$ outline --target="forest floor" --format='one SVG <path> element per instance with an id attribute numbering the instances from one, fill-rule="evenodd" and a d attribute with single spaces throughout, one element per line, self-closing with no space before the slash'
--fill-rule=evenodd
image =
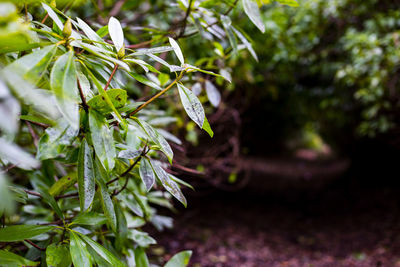
<path id="1" fill-rule="evenodd" d="M 174 217 L 175 221 L 173 229 L 158 233 L 153 230 L 152 234 L 157 236 L 158 244 L 152 251 L 165 251 L 164 261 L 175 253 L 184 250 L 193 250 L 193 255 L 189 266 L 198 267 L 251 267 L 276 266 L 285 267 L 376 266 L 400 266 L 400 211 L 398 207 L 400 196 L 400 190 L 396 187 L 384 187 L 368 186 L 364 188 L 337 183 L 317 192 L 295 193 L 296 197 L 292 198 L 271 192 L 255 193 L 251 190 L 246 190 L 230 193 L 218 191 L 202 196 L 189 196 L 187 209 L 181 209 Z"/>

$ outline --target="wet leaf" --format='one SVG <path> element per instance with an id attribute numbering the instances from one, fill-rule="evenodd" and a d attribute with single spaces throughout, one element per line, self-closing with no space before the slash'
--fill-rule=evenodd
<path id="1" fill-rule="evenodd" d="M 0 266 L 7 267 L 27 266 L 36 266 L 40 263 L 38 262 L 34 262 L 24 258 L 11 252 L 3 250 L 0 250 Z"/>
<path id="2" fill-rule="evenodd" d="M 54 244 L 52 244 L 46 248 L 46 262 L 48 266 L 63 267 L 68 267 L 71 265 L 72 261 L 69 250 L 69 247 L 66 245 L 57 245 L 53 243 Z"/>
<path id="3" fill-rule="evenodd" d="M 265 32 L 265 26 L 262 20 L 259 8 L 256 1 L 254 0 L 242 0 L 243 5 L 245 13 L 258 29 L 263 33 Z"/>
<path id="4" fill-rule="evenodd" d="M 140 166 L 139 169 L 140 176 L 142 180 L 146 187 L 147 191 L 148 191 L 151 189 L 155 182 L 155 175 L 153 170 L 148 159 L 143 157 L 141 160 Z"/>
<path id="5" fill-rule="evenodd" d="M 79 108 L 78 104 L 79 98 L 77 86 L 77 77 L 76 73 L 74 52 L 71 50 L 58 58 L 53 67 L 50 76 L 50 86 L 56 97 L 56 101 L 60 111 L 64 117 L 75 130 L 79 128 Z"/>
<path id="6" fill-rule="evenodd" d="M 113 110 L 108 104 L 103 95 L 97 95 L 90 99 L 87 103 L 90 107 L 98 111 L 103 114 L 111 113 Z M 125 90 L 121 89 L 111 89 L 106 92 L 108 95 L 115 108 L 121 108 L 126 105 L 127 97 L 127 93 Z"/>
<path id="7" fill-rule="evenodd" d="M 205 82 L 205 87 L 207 95 L 208 98 L 210 102 L 214 107 L 218 107 L 219 104 L 221 100 L 221 95 L 217 88 L 215 87 L 216 86 L 209 81 L 207 79 Z"/>
<path id="8" fill-rule="evenodd" d="M 181 101 L 182 104 L 186 112 L 191 119 L 201 128 L 203 127 L 204 119 L 205 115 L 204 110 L 199 100 L 192 91 L 191 91 L 184 86 L 180 84 L 177 84 Z"/>
<path id="9" fill-rule="evenodd" d="M 12 225 L 14 226 L 9 226 L 4 228 L 0 228 L 0 242 L 10 242 L 21 241 L 25 239 L 29 239 L 39 235 L 50 231 L 56 227 L 52 226 L 30 225 Z"/>
<path id="10" fill-rule="evenodd" d="M 111 198 L 108 192 L 107 187 L 103 181 L 98 180 L 98 184 L 100 188 L 101 202 L 105 216 L 106 216 L 107 220 L 113 231 L 116 231 L 116 224 L 117 224 L 116 220 L 116 216 L 113 203 Z"/>
<path id="11" fill-rule="evenodd" d="M 122 28 L 120 23 L 116 18 L 112 17 L 111 17 L 108 24 L 108 28 L 109 34 L 115 46 L 117 52 L 118 52 L 123 48 L 124 44 L 124 36 Z"/>
<path id="12" fill-rule="evenodd" d="M 70 233 L 70 253 L 74 267 L 91 267 L 92 265 L 92 260 L 88 250 L 85 242 L 79 238 L 77 234 L 72 231 Z"/>
<path id="13" fill-rule="evenodd" d="M 184 64 L 184 58 L 181 50 L 178 44 L 175 40 L 170 37 L 169 36 L 169 41 L 174 50 L 175 53 L 179 60 L 182 65 Z"/>
<path id="14" fill-rule="evenodd" d="M 112 133 L 106 120 L 101 114 L 94 110 L 90 109 L 89 112 L 89 123 L 92 140 L 95 152 L 100 161 L 106 170 L 113 170 L 115 163 L 115 158 L 116 154 L 113 137 L 112 138 Z"/>
<path id="15" fill-rule="evenodd" d="M 186 267 L 189 263 L 192 253 L 192 251 L 188 250 L 187 251 L 183 251 L 176 254 L 163 266 L 165 267 Z"/>
<path id="16" fill-rule="evenodd" d="M 91 205 L 94 198 L 95 192 L 95 178 L 93 160 L 93 151 L 91 147 L 87 143 L 86 139 L 83 139 L 81 145 L 78 158 L 78 184 L 80 204 L 81 211 L 84 212 L 89 209 Z"/>

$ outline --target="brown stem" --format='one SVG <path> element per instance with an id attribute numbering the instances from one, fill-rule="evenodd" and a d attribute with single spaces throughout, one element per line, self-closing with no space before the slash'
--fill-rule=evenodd
<path id="1" fill-rule="evenodd" d="M 108 81 L 107 82 L 107 83 L 104 88 L 104 91 L 106 91 L 109 86 L 110 83 L 118 67 L 118 66 L 119 65 L 115 64 L 114 68 Z"/>
<path id="2" fill-rule="evenodd" d="M 30 195 L 36 196 L 42 198 L 42 195 L 40 193 L 33 191 L 24 189 L 25 192 Z"/>
<path id="3" fill-rule="evenodd" d="M 125 4 L 126 0 L 122 0 L 118 1 L 118 2 L 114 4 L 114 6 L 110 12 L 109 17 L 114 16 L 116 16 L 120 11 L 123 5 Z"/>
<path id="4" fill-rule="evenodd" d="M 42 248 L 37 245 L 31 241 L 27 239 L 23 240 L 28 243 L 37 249 L 41 251 L 46 251 L 46 249 L 44 248 Z"/>
<path id="5" fill-rule="evenodd" d="M 56 200 L 63 199 L 63 198 L 76 197 L 78 196 L 78 193 L 72 193 L 68 194 L 56 196 L 55 197 Z"/>
<path id="6" fill-rule="evenodd" d="M 127 45 L 126 48 L 130 49 L 134 49 L 141 48 L 148 46 L 150 43 L 151 45 L 152 40 L 148 40 L 150 41 L 146 41 L 141 43 L 131 45 Z"/>
<path id="7" fill-rule="evenodd" d="M 172 86 L 178 82 L 182 77 L 185 72 L 186 71 L 182 71 L 178 77 L 169 85 L 164 89 L 152 97 L 144 103 L 141 105 L 127 116 L 128 117 L 132 116 L 139 112 L 140 110 L 144 108 L 149 104 L 172 88 Z"/>
<path id="8" fill-rule="evenodd" d="M 48 13 L 47 13 L 41 22 L 43 24 L 44 24 L 48 17 L 49 16 Z"/>
<path id="9" fill-rule="evenodd" d="M 86 101 L 85 96 L 84 96 L 82 88 L 80 84 L 79 79 L 77 79 L 78 88 L 79 88 L 80 97 L 82 101 L 82 105 L 85 111 L 88 112 L 88 105 Z"/>
<path id="10" fill-rule="evenodd" d="M 21 118 L 21 120 L 23 120 L 31 123 L 41 127 L 46 128 L 50 127 L 49 125 L 42 123 L 33 121 L 27 120 Z"/>
<path id="11" fill-rule="evenodd" d="M 39 139 L 36 133 L 32 127 L 30 123 L 31 122 L 25 121 L 27 125 L 29 131 L 31 135 L 34 142 L 35 147 L 37 148 Z"/>
<path id="12" fill-rule="evenodd" d="M 191 10 L 192 0 L 190 0 L 188 4 L 188 8 L 187 8 L 185 16 L 183 20 L 183 25 L 178 36 L 177 35 L 177 39 L 178 39 L 184 35 L 186 28 L 187 24 L 187 20 L 190 14 Z"/>

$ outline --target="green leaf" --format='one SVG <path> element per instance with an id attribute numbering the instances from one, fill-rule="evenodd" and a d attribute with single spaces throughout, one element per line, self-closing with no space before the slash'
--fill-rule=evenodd
<path id="1" fill-rule="evenodd" d="M 69 51 L 58 58 L 53 67 L 50 76 L 50 86 L 56 97 L 56 101 L 60 111 L 65 118 L 69 123 L 74 130 L 79 129 L 79 108 L 78 104 L 79 98 L 77 86 L 77 78 L 75 64 L 75 59 L 73 50 Z"/>
<path id="2" fill-rule="evenodd" d="M 10 226 L 3 228 L 0 229 L 0 242 L 10 242 L 21 241 L 25 239 L 29 239 L 39 235 L 47 232 L 50 231 L 55 228 L 54 226 L 50 226 L 30 225 L 13 225 L 15 226 Z"/>
<path id="3" fill-rule="evenodd" d="M 232 28 L 234 32 L 238 37 L 243 44 L 244 44 L 247 49 L 256 61 L 258 62 L 258 58 L 256 53 L 253 48 L 251 44 L 241 32 L 232 26 Z M 231 82 L 230 79 L 227 79 L 230 82 Z M 226 79 L 225 77 L 224 78 Z"/>
<path id="4" fill-rule="evenodd" d="M 15 208 L 13 198 L 14 200 L 14 198 L 10 191 L 10 188 L 5 176 L 1 173 L 0 174 L 0 215 L 1 217 L 4 213 L 8 215 L 9 215 L 13 213 Z"/>
<path id="5" fill-rule="evenodd" d="M 141 160 L 140 166 L 139 169 L 140 176 L 142 180 L 146 187 L 147 191 L 150 191 L 155 182 L 155 175 L 153 170 L 148 159 L 144 157 Z"/>
<path id="6" fill-rule="evenodd" d="M 175 53 L 179 60 L 182 65 L 184 64 L 184 58 L 181 50 L 178 44 L 175 40 L 170 37 L 169 36 L 169 41 L 174 50 Z"/>
<path id="7" fill-rule="evenodd" d="M 79 131 L 78 129 L 74 129 L 65 121 L 60 121 L 57 126 L 47 128 L 45 132 L 42 136 L 39 141 L 37 157 L 38 159 L 42 160 L 54 158 L 61 156 L 63 151 L 64 151 L 65 147 L 71 145 L 73 141 L 77 135 Z"/>
<path id="8" fill-rule="evenodd" d="M 221 99 L 221 95 L 217 88 L 216 88 L 214 84 L 213 84 L 208 80 L 206 80 L 205 83 L 205 87 L 207 95 L 208 98 L 210 102 L 214 107 L 218 107 L 218 106 L 220 103 Z"/>
<path id="9" fill-rule="evenodd" d="M 256 1 L 254 0 L 242 0 L 243 7 L 246 14 L 249 18 L 259 30 L 263 33 L 265 32 L 265 26 L 263 22 L 261 17 L 259 8 Z"/>
<path id="10" fill-rule="evenodd" d="M 82 240 L 84 240 L 89 246 L 95 250 L 97 254 L 98 254 L 105 260 L 113 266 L 121 267 L 126 266 L 123 262 L 122 262 L 109 251 L 99 244 L 93 241 L 93 240 L 82 234 L 78 233 L 78 234 Z"/>
<path id="11" fill-rule="evenodd" d="M 24 258 L 11 252 L 3 250 L 0 250 L 0 266 L 5 267 L 11 267 L 30 266 L 36 266 L 40 263 L 38 262 L 34 262 Z"/>
<path id="12" fill-rule="evenodd" d="M 53 196 L 48 193 L 47 190 L 48 189 L 39 189 L 39 193 L 43 196 L 42 197 L 56 213 L 58 216 L 60 218 L 64 220 L 64 216 L 59 206 Z"/>
<path id="13" fill-rule="evenodd" d="M 53 184 L 49 190 L 49 194 L 53 196 L 55 196 L 59 195 L 64 192 L 69 188 L 76 183 L 77 179 L 76 173 L 72 173 L 63 177 Z"/>
<path id="14" fill-rule="evenodd" d="M 81 145 L 78 158 L 78 187 L 79 191 L 80 207 L 82 213 L 89 209 L 93 201 L 95 193 L 95 178 L 93 162 L 93 151 L 91 147 L 87 143 L 86 139 L 83 139 Z"/>
<path id="15" fill-rule="evenodd" d="M 85 213 L 82 213 L 75 217 L 75 218 L 71 223 L 71 225 L 75 224 L 80 225 L 85 225 L 100 226 L 106 223 L 107 219 L 105 216 L 105 215 L 99 213 L 93 212 L 89 212 Z"/>
<path id="16" fill-rule="evenodd" d="M 153 239 L 148 233 L 136 230 L 131 230 L 130 233 L 130 239 L 131 239 L 137 243 L 140 247 L 148 247 L 149 245 L 156 244 L 156 240 Z"/>
<path id="17" fill-rule="evenodd" d="M 44 3 L 42 3 L 42 7 L 47 11 L 50 18 L 54 21 L 58 28 L 62 31 L 64 27 L 64 25 L 57 15 L 50 6 L 49 6 Z"/>
<path id="18" fill-rule="evenodd" d="M 90 255 L 88 251 L 86 243 L 82 240 L 72 231 L 70 233 L 70 253 L 74 267 L 91 267 L 92 265 L 92 260 Z"/>
<path id="19" fill-rule="evenodd" d="M 178 184 L 170 178 L 168 174 L 161 166 L 159 162 L 154 161 L 150 161 L 150 163 L 158 179 L 166 190 L 170 193 L 186 207 L 187 206 L 187 202 Z"/>
<path id="20" fill-rule="evenodd" d="M 212 138 L 214 134 L 213 130 L 212 130 L 210 125 L 208 121 L 206 115 L 204 118 L 204 122 L 202 128 L 203 129 L 209 134 L 211 138 Z"/>
<path id="21" fill-rule="evenodd" d="M 133 72 L 129 72 L 127 73 L 133 77 L 133 78 L 139 82 L 157 90 L 162 90 L 162 88 L 160 86 L 141 75 Z"/>
<path id="22" fill-rule="evenodd" d="M 126 103 L 127 99 L 127 93 L 125 90 L 121 89 L 111 89 L 106 92 L 114 106 L 114 107 L 118 109 L 123 107 Z M 87 103 L 90 107 L 98 111 L 103 114 L 107 114 L 112 112 L 113 110 L 108 104 L 105 99 L 102 95 L 97 95 L 90 99 Z"/>
<path id="23" fill-rule="evenodd" d="M 177 253 L 163 266 L 166 267 L 186 267 L 189 263 L 192 253 L 192 251 L 188 250 Z"/>
<path id="24" fill-rule="evenodd" d="M 98 30 L 95 32 L 102 38 L 104 38 L 108 33 L 108 25 L 106 25 L 102 27 Z"/>
<path id="25" fill-rule="evenodd" d="M 109 20 L 108 26 L 109 34 L 116 48 L 116 51 L 119 52 L 124 46 L 124 36 L 122 28 L 120 23 L 116 18 L 112 17 Z"/>
<path id="26" fill-rule="evenodd" d="M 30 54 L 23 56 L 5 68 L 9 70 L 17 73 L 26 79 L 36 84 L 41 78 L 44 73 L 47 69 L 50 63 L 54 56 L 57 49 L 57 45 L 51 45 L 40 49 Z"/>
<path id="27" fill-rule="evenodd" d="M 68 267 L 71 265 L 72 261 L 68 245 L 57 245 L 54 243 L 47 247 L 46 252 L 46 262 L 48 266 L 61 267 Z"/>
<path id="28" fill-rule="evenodd" d="M 275 0 L 281 4 L 290 6 L 294 7 L 298 7 L 299 5 L 299 3 L 295 0 Z"/>
<path id="29" fill-rule="evenodd" d="M 135 263 L 137 267 L 147 267 L 149 266 L 149 262 L 146 254 L 144 249 L 140 247 L 139 247 L 135 249 L 134 252 Z"/>
<path id="30" fill-rule="evenodd" d="M 221 15 L 221 20 L 224 28 L 228 37 L 230 43 L 232 47 L 233 53 L 233 54 L 237 54 L 238 49 L 237 46 L 237 41 L 233 33 L 232 28 L 232 23 L 229 17 L 224 15 Z"/>
<path id="31" fill-rule="evenodd" d="M 160 149 L 167 157 L 170 163 L 172 163 L 173 156 L 173 152 L 169 144 L 166 140 L 162 135 L 158 133 L 159 132 L 146 122 L 135 117 L 132 119 L 137 122 L 144 131 L 156 145 L 160 147 Z"/>
<path id="32" fill-rule="evenodd" d="M 113 203 L 111 198 L 108 192 L 107 187 L 103 181 L 99 180 L 98 179 L 98 183 L 100 188 L 101 202 L 104 213 L 107 219 L 109 224 L 114 232 L 115 230 L 116 232 L 116 224 L 117 224 L 116 220 L 116 216 Z"/>
<path id="33" fill-rule="evenodd" d="M 106 120 L 106 118 L 96 111 L 91 109 L 89 111 L 89 123 L 92 140 L 95 152 L 100 161 L 107 171 L 114 169 L 116 152 L 115 148 L 112 133 Z"/>
<path id="34" fill-rule="evenodd" d="M 94 45 L 95 45 L 102 48 L 106 48 L 108 47 L 102 38 L 92 29 L 82 20 L 79 18 L 77 18 L 78 24 L 80 28 L 81 28 L 88 38 L 89 40 L 94 41 Z"/>
<path id="35" fill-rule="evenodd" d="M 201 103 L 197 97 L 195 96 L 193 92 L 181 84 L 177 84 L 181 101 L 182 104 L 186 112 L 191 119 L 201 128 L 203 127 L 204 119 L 205 115 L 204 110 Z"/>

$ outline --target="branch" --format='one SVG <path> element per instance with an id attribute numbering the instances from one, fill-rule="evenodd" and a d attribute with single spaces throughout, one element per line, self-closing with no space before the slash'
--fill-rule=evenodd
<path id="1" fill-rule="evenodd" d="M 33 141 L 36 148 L 37 148 L 39 140 L 38 136 L 37 135 L 31 125 L 29 121 L 25 121 L 26 123 L 31 136 L 32 136 Z"/>
<path id="2" fill-rule="evenodd" d="M 162 95 L 172 88 L 173 85 L 180 81 L 181 78 L 182 80 L 183 75 L 185 72 L 186 71 L 182 71 L 178 77 L 169 85 L 164 89 L 158 93 L 141 105 L 127 116 L 128 117 L 132 116 L 139 112 L 140 110 L 144 108 L 149 104 Z"/>
<path id="3" fill-rule="evenodd" d="M 42 195 L 39 193 L 34 191 L 23 189 L 23 192 L 24 190 L 27 194 L 35 196 L 42 198 Z"/>
<path id="4" fill-rule="evenodd" d="M 114 16 L 116 16 L 120 11 L 123 5 L 125 4 L 126 0 L 122 0 L 118 1 L 115 5 L 114 3 L 114 6 L 110 12 L 109 17 Z"/>
<path id="5" fill-rule="evenodd" d="M 28 243 L 37 249 L 41 251 L 46 251 L 46 249 L 44 248 L 42 248 L 37 245 L 31 241 L 27 239 L 23 240 Z"/>
<path id="6" fill-rule="evenodd" d="M 74 197 L 76 197 L 80 194 L 76 193 L 72 193 L 68 194 L 56 196 L 54 198 L 57 200 L 65 198 Z"/>
<path id="7" fill-rule="evenodd" d="M 82 101 L 82 105 L 83 107 L 87 114 L 88 110 L 88 105 L 87 103 L 84 95 L 83 92 L 81 85 L 79 81 L 79 79 L 77 79 L 78 88 L 79 88 L 80 97 Z"/>
<path id="8" fill-rule="evenodd" d="M 116 70 L 117 70 L 118 66 L 119 65 L 115 64 L 113 71 L 111 74 L 111 75 L 108 81 L 107 82 L 107 83 L 104 88 L 104 91 L 106 91 L 109 86 L 110 83 L 112 79 L 115 74 Z"/>
<path id="9" fill-rule="evenodd" d="M 179 34 L 177 37 L 177 39 L 178 39 L 183 36 L 186 29 L 187 24 L 187 20 L 190 14 L 191 10 L 192 0 L 190 0 L 188 4 L 188 8 L 187 8 L 185 16 L 183 20 L 183 25 Z"/>

